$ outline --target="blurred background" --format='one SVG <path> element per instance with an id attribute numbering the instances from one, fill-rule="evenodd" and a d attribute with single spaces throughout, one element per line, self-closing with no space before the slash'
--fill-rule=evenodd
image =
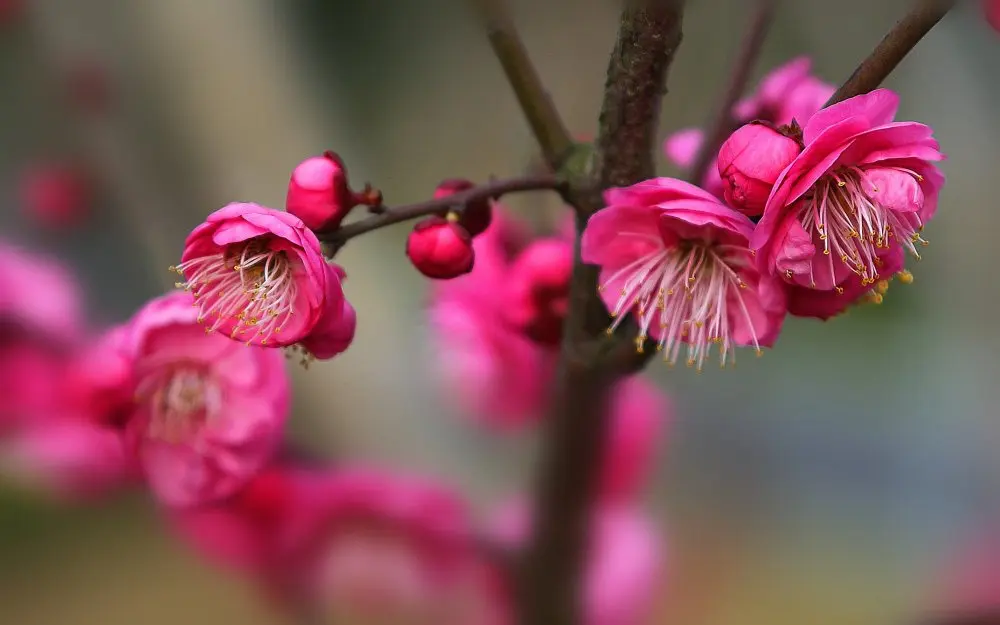
<path id="1" fill-rule="evenodd" d="M 1000 336 L 994 324 L 1000 289 L 991 268 L 1000 221 L 995 189 L 1000 140 L 995 103 L 1000 97 L 1000 41 L 973 10 L 959 10 L 933 31 L 887 82 L 903 96 L 900 117 L 932 124 L 949 159 L 943 166 L 949 180 L 913 287 L 894 286 L 881 307 L 865 307 L 828 323 L 790 319 L 778 347 L 761 360 L 745 358 L 738 370 L 703 374 L 652 366 L 648 373 L 673 395 L 677 415 L 649 500 L 671 539 L 671 578 L 655 623 L 694 625 L 886 625 L 903 622 L 933 605 L 946 564 L 978 537 L 1000 532 L 1000 385 L 996 385 Z M 373 181 L 391 204 L 422 200 L 446 176 L 476 179 L 522 173 L 534 155 L 534 143 L 486 42 L 459 0 L 171 0 L 22 0 L 24 15 L 0 23 L 0 226 L 3 238 L 52 253 L 67 261 L 84 284 L 95 324 L 119 321 L 173 282 L 166 268 L 178 259 L 183 238 L 206 214 L 229 201 L 244 200 L 281 207 L 290 170 L 303 158 L 332 147 L 347 160 L 354 182 Z M 353 349 L 335 360 L 296 373 L 294 435 L 318 453 L 371 459 L 448 476 L 481 502 L 522 488 L 532 470 L 536 440 L 489 438 L 463 424 L 429 377 L 424 282 L 404 260 L 405 225 L 353 241 L 338 258 L 350 273 L 346 290 L 360 317 Z M 45 505 L 12 491 L 0 491 L 0 624 L 65 625 L 270 623 L 274 619 L 249 589 L 204 565 L 165 533 L 150 506 L 140 498 L 84 511 Z M 510 0 L 526 44 L 574 134 L 592 136 L 616 24 L 616 3 L 603 0 Z M 801 53 L 813 56 L 815 73 L 832 83 L 842 81 L 909 4 L 908 0 L 801 0 L 787 4 L 777 19 L 755 75 Z M 750 3 L 734 0 L 691 2 L 661 124 L 661 135 L 707 121 L 738 44 Z M 83 162 L 97 179 L 90 217 L 74 228 L 47 229 L 23 217 L 16 186 L 26 167 L 57 161 Z M 108 98 L 106 116 L 70 116 L 60 90 L 69 71 L 86 97 Z M 555 215 L 561 207 L 547 196 L 526 196 L 509 203 L 527 214 Z"/>

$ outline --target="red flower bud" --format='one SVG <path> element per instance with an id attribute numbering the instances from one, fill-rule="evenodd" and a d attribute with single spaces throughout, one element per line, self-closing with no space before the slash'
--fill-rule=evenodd
<path id="1" fill-rule="evenodd" d="M 551 238 L 538 240 L 529 245 L 518 257 L 511 268 L 506 297 L 508 303 L 504 308 L 504 313 L 509 322 L 537 342 L 553 345 L 560 341 L 564 323 L 568 310 L 568 292 L 573 260 L 572 244 L 567 240 Z"/>
<path id="2" fill-rule="evenodd" d="M 406 252 L 414 266 L 427 277 L 438 279 L 449 279 L 468 273 L 472 269 L 474 262 L 474 252 L 470 234 L 452 218 L 444 218 L 432 216 L 417 223 L 408 238 Z"/>
<path id="3" fill-rule="evenodd" d="M 28 170 L 21 176 L 19 194 L 23 209 L 28 217 L 46 227 L 57 229 L 75 225 L 85 218 L 90 209 L 91 190 L 89 182 L 82 173 L 70 165 L 41 165 Z"/>
<path id="4" fill-rule="evenodd" d="M 480 199 L 467 204 L 459 214 L 458 222 L 473 237 L 479 235 L 489 227 L 492 219 L 492 208 L 490 199 Z M 473 182 L 463 179 L 448 179 L 441 182 L 434 191 L 433 198 L 438 199 L 468 190 L 475 186 Z"/>
<path id="5" fill-rule="evenodd" d="M 736 130 L 721 147 L 717 163 L 719 173 L 723 180 L 724 196 L 732 207 L 748 216 L 756 216 L 762 214 L 772 188 L 779 175 L 801 151 L 799 143 L 764 124 L 750 123 Z"/>
<path id="6" fill-rule="evenodd" d="M 323 155 L 309 158 L 301 162 L 293 171 L 289 182 L 286 200 L 286 211 L 301 219 L 306 226 L 315 231 L 336 229 L 349 211 L 360 203 L 360 199 L 351 191 L 345 166 L 342 160 L 334 153 L 328 152 Z"/>

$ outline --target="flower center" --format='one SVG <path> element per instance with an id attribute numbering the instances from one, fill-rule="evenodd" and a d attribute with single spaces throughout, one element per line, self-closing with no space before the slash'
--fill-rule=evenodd
<path id="1" fill-rule="evenodd" d="M 218 414 L 222 400 L 220 389 L 204 371 L 196 368 L 182 367 L 175 369 L 168 369 L 143 379 L 137 391 L 137 400 L 146 404 L 149 411 L 147 437 L 174 444 L 190 440 L 202 426 Z"/>
<path id="2" fill-rule="evenodd" d="M 732 323 L 740 319 L 745 322 L 757 353 L 761 354 L 756 331 L 744 297 L 745 283 L 738 273 L 751 266 L 749 250 L 744 246 L 699 242 L 685 242 L 676 247 L 658 250 L 638 259 L 609 277 L 599 288 L 620 287 L 620 297 L 610 315 L 616 319 L 608 329 L 610 335 L 621 323 L 624 313 L 635 310 L 639 323 L 640 333 L 636 340 L 637 351 L 642 352 L 645 339 L 651 334 L 657 338 L 657 351 L 664 351 L 664 360 L 673 366 L 678 360 L 683 344 L 687 344 L 685 364 L 701 369 L 710 355 L 713 343 L 719 345 L 719 362 L 722 367 L 735 360 Z"/>
<path id="3" fill-rule="evenodd" d="M 833 284 L 840 284 L 835 264 L 839 262 L 861 278 L 863 285 L 874 284 L 880 277 L 881 255 L 890 249 L 891 239 L 895 239 L 916 258 L 921 258 L 915 246 L 929 244 L 920 235 L 923 225 L 918 213 L 892 210 L 879 202 L 877 194 L 879 190 L 862 168 L 852 167 L 829 174 L 817 182 L 811 195 L 803 201 L 800 217 L 803 228 L 820 242 L 824 255 L 830 257 L 824 268 L 821 263 L 810 264 L 810 285 L 816 285 L 816 271 L 828 271 Z M 896 167 L 895 170 L 913 176 L 919 183 L 923 177 L 909 169 Z M 786 270 L 786 278 L 792 278 L 791 272 Z"/>
<path id="4" fill-rule="evenodd" d="M 253 239 L 243 244 L 229 246 L 221 253 L 194 258 L 170 269 L 187 277 L 187 282 L 178 282 L 175 286 L 193 293 L 199 307 L 199 323 L 209 323 L 206 332 L 212 332 L 231 323 L 230 337 L 266 345 L 271 336 L 279 333 L 292 314 L 297 292 L 294 276 L 294 268 L 285 252 L 271 250 L 259 239 Z"/>

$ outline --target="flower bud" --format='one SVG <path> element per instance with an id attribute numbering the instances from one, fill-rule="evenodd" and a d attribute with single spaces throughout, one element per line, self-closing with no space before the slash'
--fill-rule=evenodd
<path id="1" fill-rule="evenodd" d="M 792 162 L 802 149 L 796 141 L 763 124 L 751 123 L 736 130 L 721 147 L 717 163 L 719 173 L 723 180 L 725 198 L 732 207 L 748 216 L 756 216 L 762 214 L 770 192 L 780 173 Z"/>
<path id="2" fill-rule="evenodd" d="M 458 222 L 470 235 L 474 237 L 482 233 L 490 225 L 492 217 L 491 201 L 486 198 L 467 203 L 460 213 Z M 433 197 L 438 199 L 468 190 L 475 186 L 473 182 L 463 179 L 448 179 L 441 182 L 435 190 Z"/>
<path id="3" fill-rule="evenodd" d="M 410 234 L 407 242 L 406 253 L 417 270 L 428 277 L 438 279 L 451 279 L 471 271 L 474 263 L 474 253 L 471 237 L 467 231 L 457 223 L 453 212 L 447 219 L 433 216 L 418 222 Z"/>
<path id="4" fill-rule="evenodd" d="M 503 310 L 509 322 L 537 342 L 552 345 L 559 343 L 568 308 L 568 291 L 573 259 L 572 245 L 569 241 L 554 238 L 535 241 L 520 254 L 511 268 L 506 297 L 508 303 Z"/>
<path id="5" fill-rule="evenodd" d="M 20 199 L 24 211 L 29 218 L 43 226 L 54 229 L 66 228 L 78 224 L 88 213 L 91 191 L 89 182 L 81 172 L 70 165 L 50 164 L 35 167 L 25 172 L 20 181 Z"/>
<path id="6" fill-rule="evenodd" d="M 301 162 L 293 171 L 289 182 L 286 200 L 286 211 L 302 220 L 307 227 L 315 231 L 336 229 L 349 211 L 360 203 L 360 198 L 351 191 L 345 166 L 341 159 L 333 152 L 327 152 L 323 155 L 309 158 Z"/>

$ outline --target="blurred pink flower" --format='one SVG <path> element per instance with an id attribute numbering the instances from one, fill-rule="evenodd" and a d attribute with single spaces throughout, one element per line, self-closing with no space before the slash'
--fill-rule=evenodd
<path id="1" fill-rule="evenodd" d="M 23 172 L 19 184 L 19 192 L 21 205 L 28 219 L 49 228 L 58 229 L 68 228 L 76 225 L 86 218 L 90 210 L 91 194 L 91 185 L 79 169 L 70 165 L 52 163 L 37 165 Z"/>
<path id="2" fill-rule="evenodd" d="M 982 0 L 983 11 L 988 24 L 996 31 L 1000 33 L 1000 0 Z"/>
<path id="3" fill-rule="evenodd" d="M 206 334 L 197 323 L 198 312 L 189 293 L 173 293 L 148 302 L 127 324 L 122 347 L 123 355 L 134 364 L 135 402 L 124 417 L 124 428 L 130 451 L 134 452 L 152 491 L 164 503 L 175 507 L 202 504 L 234 494 L 268 463 L 281 441 L 289 410 L 289 380 L 280 351 L 243 346 L 215 333 Z"/>
<path id="4" fill-rule="evenodd" d="M 134 465 L 126 453 L 122 436 L 119 431 L 89 422 L 75 415 L 51 417 L 24 426 L 5 439 L 0 439 L 0 472 L 17 482 L 34 490 L 63 499 L 77 501 L 105 495 L 131 483 L 136 475 Z"/>
<path id="5" fill-rule="evenodd" d="M 500 428 L 509 428 L 537 422 L 548 400 L 548 391 L 555 367 L 555 352 L 539 344 L 506 322 L 504 310 L 507 303 L 502 285 L 506 284 L 515 258 L 528 242 L 527 228 L 497 206 L 489 229 L 472 241 L 476 256 L 475 266 L 469 274 L 458 278 L 433 284 L 429 313 L 439 377 L 447 393 L 468 415 L 481 423 Z"/>
<path id="6" fill-rule="evenodd" d="M 603 453 L 603 463 L 598 491 L 601 500 L 607 502 L 627 502 L 635 499 L 645 485 L 653 468 L 660 437 L 664 428 L 672 418 L 671 407 L 666 395 L 655 386 L 640 376 L 633 376 L 618 383 L 612 397 L 609 428 Z"/>
<path id="7" fill-rule="evenodd" d="M 662 592 L 666 578 L 666 562 L 665 545 L 660 533 L 642 513 L 631 507 L 619 505 L 601 505 L 593 511 L 590 522 L 589 553 L 583 580 L 583 625 L 641 625 L 647 622 Z M 491 535 L 502 545 L 515 549 L 524 544 L 531 532 L 531 512 L 524 503 L 517 501 L 502 507 L 496 514 L 491 525 Z"/>
<path id="8" fill-rule="evenodd" d="M 647 336 L 653 338 L 669 363 L 677 362 L 683 344 L 687 344 L 687 364 L 701 369 L 715 344 L 719 345 L 719 360 L 722 367 L 735 358 L 733 347 L 751 345 L 757 350 L 775 343 L 786 312 L 784 291 L 780 282 L 755 271 L 747 244 L 754 227 L 747 217 L 729 208 L 704 190 L 684 182 L 667 178 L 656 178 L 625 188 L 612 188 L 604 194 L 608 206 L 591 216 L 582 238 L 582 259 L 601 268 L 599 291 L 614 320 L 608 331 L 616 329 L 626 314 L 634 312 L 640 331 L 636 347 L 640 352 Z"/>
<path id="9" fill-rule="evenodd" d="M 734 108 L 734 115 L 740 123 L 756 120 L 766 121 L 776 126 L 790 124 L 794 118 L 803 127 L 813 115 L 819 111 L 836 90 L 835 86 L 822 81 L 811 74 L 811 60 L 807 57 L 798 57 L 773 70 L 764 77 L 754 94 L 738 102 Z"/>
<path id="10" fill-rule="evenodd" d="M 705 141 L 704 132 L 699 129 L 692 128 L 679 131 L 669 136 L 664 143 L 663 148 L 668 159 L 677 166 L 685 170 L 689 169 L 694 163 Z M 720 199 L 724 197 L 723 182 L 717 167 L 712 166 L 708 168 L 704 178 L 701 183 L 702 188 Z"/>
<path id="11" fill-rule="evenodd" d="M 835 291 L 847 298 L 847 283 L 856 277 L 869 288 L 880 279 L 891 277 L 892 254 L 902 248 L 919 258 L 916 247 L 926 243 L 919 233 L 937 210 L 938 195 L 945 179 L 933 162 L 944 159 L 930 127 L 914 122 L 893 122 L 899 100 L 895 93 L 881 89 L 837 103 L 813 116 L 802 132 L 805 148 L 779 177 L 750 243 L 762 272 L 780 277 L 792 285 L 822 291 Z"/>
<path id="12" fill-rule="evenodd" d="M 762 214 L 773 185 L 783 170 L 802 150 L 797 141 L 762 123 L 749 123 L 736 130 L 721 146 L 717 162 L 718 172 L 723 180 L 725 199 L 729 206 L 750 217 Z"/>
<path id="13" fill-rule="evenodd" d="M 560 342 L 564 323 L 568 312 L 568 299 L 573 260 L 573 243 L 563 238 L 550 237 L 532 241 L 512 263 L 506 283 L 506 302 L 503 308 L 506 321 L 532 339 L 543 344 L 555 346 Z"/>
<path id="14" fill-rule="evenodd" d="M 198 319 L 210 329 L 251 345 L 283 347 L 302 343 L 317 326 L 328 327 L 323 317 L 330 314 L 340 319 L 344 314 L 343 293 L 339 283 L 339 272 L 328 267 L 315 234 L 296 217 L 287 213 L 248 203 L 231 203 L 212 214 L 188 236 L 180 265 L 172 269 L 185 276 L 187 282 L 178 285 L 195 295 L 200 313 Z"/>
<path id="15" fill-rule="evenodd" d="M 13 322 L 29 330 L 63 343 L 75 343 L 83 335 L 84 321 L 81 292 L 75 280 L 63 266 L 53 259 L 19 249 L 0 242 L 0 318 Z"/>

